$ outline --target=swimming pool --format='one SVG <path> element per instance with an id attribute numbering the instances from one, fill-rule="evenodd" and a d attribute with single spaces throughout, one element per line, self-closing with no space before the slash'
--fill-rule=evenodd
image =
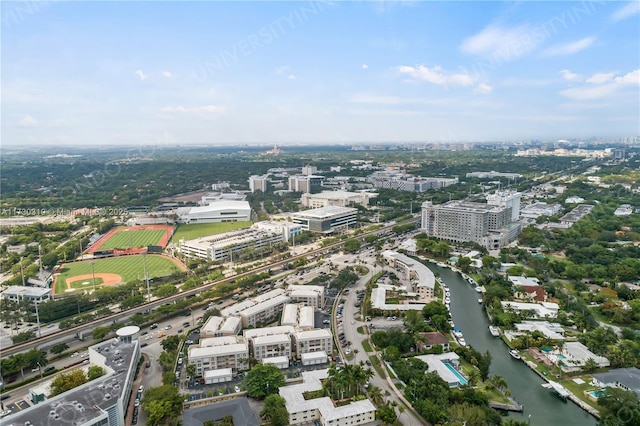
<path id="1" fill-rule="evenodd" d="M 560 354 L 558 354 L 557 357 L 558 359 L 565 360 L 566 358 L 564 355 Z"/>
<path id="2" fill-rule="evenodd" d="M 449 371 L 451 371 L 456 377 L 460 383 L 461 385 L 465 385 L 468 383 L 466 379 L 451 365 L 448 363 L 443 363 Z"/>
<path id="3" fill-rule="evenodd" d="M 604 389 L 600 389 L 596 390 L 592 390 L 587 392 L 592 398 L 597 399 L 606 396 L 606 390 Z"/>

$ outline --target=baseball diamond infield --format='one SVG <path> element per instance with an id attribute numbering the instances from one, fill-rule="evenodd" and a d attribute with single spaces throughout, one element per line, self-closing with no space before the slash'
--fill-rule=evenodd
<path id="1" fill-rule="evenodd" d="M 91 287 L 93 283 L 94 274 L 86 274 L 84 275 L 77 275 L 66 279 L 67 292 L 86 287 Z M 111 285 L 118 284 L 122 282 L 122 278 L 119 274 L 105 273 L 96 273 L 95 275 L 96 285 Z M 85 283 L 89 283 L 86 286 Z"/>

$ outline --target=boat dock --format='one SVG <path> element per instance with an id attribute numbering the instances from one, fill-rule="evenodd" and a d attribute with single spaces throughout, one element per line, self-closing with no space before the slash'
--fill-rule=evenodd
<path id="1" fill-rule="evenodd" d="M 515 403 L 511 404 L 507 404 L 495 402 L 490 401 L 489 404 L 490 407 L 498 410 L 516 412 L 523 412 L 523 406 Z"/>
<path id="2" fill-rule="evenodd" d="M 542 386 L 546 388 L 551 389 L 563 399 L 567 399 L 571 394 L 565 387 L 556 382 L 552 381 L 548 381 L 548 383 L 544 383 L 540 386 Z"/>

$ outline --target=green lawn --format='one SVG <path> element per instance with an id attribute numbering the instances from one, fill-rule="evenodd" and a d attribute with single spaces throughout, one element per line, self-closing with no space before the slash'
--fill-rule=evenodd
<path id="1" fill-rule="evenodd" d="M 99 250 L 120 249 L 144 247 L 151 245 L 157 245 L 167 231 L 163 229 L 140 229 L 126 230 L 123 226 L 122 231 L 114 233 L 109 239 L 99 246 Z"/>
<path id="2" fill-rule="evenodd" d="M 174 233 L 170 242 L 174 243 L 178 243 L 180 239 L 184 238 L 186 240 L 194 239 L 202 237 L 221 233 L 242 228 L 247 228 L 251 226 L 251 222 L 223 222 L 221 223 L 184 224 L 179 225 Z"/>
<path id="3" fill-rule="evenodd" d="M 61 272 L 56 281 L 56 294 L 63 294 L 66 289 L 66 279 L 71 278 L 75 276 L 96 273 L 111 273 L 120 275 L 125 282 L 137 279 L 144 280 L 144 260 L 142 255 L 135 255 L 133 256 L 125 256 L 101 259 L 90 261 L 77 262 L 64 264 Z M 179 267 L 170 259 L 166 257 L 157 255 L 146 255 L 146 266 L 149 278 L 169 275 L 175 271 L 183 269 Z M 93 271 L 91 263 L 94 263 Z"/>

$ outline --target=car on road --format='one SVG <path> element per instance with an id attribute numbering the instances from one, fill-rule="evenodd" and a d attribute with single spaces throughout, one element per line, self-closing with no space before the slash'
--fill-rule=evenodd
<path id="1" fill-rule="evenodd" d="M 235 387 L 234 385 L 234 391 L 237 393 L 241 392 L 240 391 L 240 387 L 236 385 Z"/>
<path id="2" fill-rule="evenodd" d="M 150 328 L 151 329 L 153 330 L 154 329 L 158 328 L 158 324 L 156 323 L 155 323 L 151 325 Z"/>
<path id="3" fill-rule="evenodd" d="M 323 319 L 323 324 L 330 324 L 330 320 L 329 319 L 325 319 L 324 321 Z"/>
<path id="4" fill-rule="evenodd" d="M 148 360 L 145 365 L 146 368 L 150 368 L 151 364 L 151 362 L 152 361 Z"/>
<path id="5" fill-rule="evenodd" d="M 169 330 L 172 329 L 172 325 L 170 324 L 166 326 L 165 325 L 165 330 Z"/>
<path id="6" fill-rule="evenodd" d="M 31 372 L 34 373 L 38 372 L 40 371 L 40 367 L 35 367 L 33 368 L 32 368 Z"/>
<path id="7" fill-rule="evenodd" d="M 47 372 L 55 370 L 55 367 L 53 366 L 47 366 L 44 370 L 44 372 Z"/>

